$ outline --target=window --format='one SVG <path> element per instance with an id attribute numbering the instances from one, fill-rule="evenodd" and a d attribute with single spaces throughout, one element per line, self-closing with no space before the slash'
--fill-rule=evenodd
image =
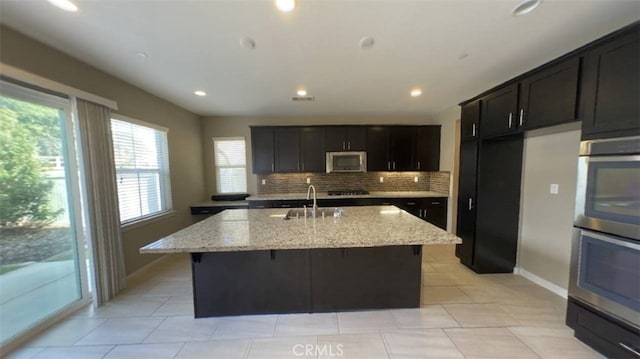
<path id="1" fill-rule="evenodd" d="M 224 138 L 214 138 L 214 151 L 217 185 L 217 193 L 245 193 L 247 190 L 245 139 L 242 137 L 228 137 Z"/>
<path id="2" fill-rule="evenodd" d="M 118 197 L 121 223 L 125 224 L 172 210 L 168 158 L 167 129 L 119 116 L 119 118 L 111 120 L 114 155 L 116 169 Z"/>

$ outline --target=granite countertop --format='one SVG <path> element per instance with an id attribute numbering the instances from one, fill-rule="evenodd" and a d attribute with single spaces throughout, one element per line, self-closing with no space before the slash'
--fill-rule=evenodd
<path id="1" fill-rule="evenodd" d="M 326 191 L 317 191 L 317 199 L 334 199 L 357 198 L 416 198 L 439 197 L 448 197 L 448 194 L 429 191 L 387 191 L 371 192 L 367 195 L 351 195 L 329 196 Z M 301 200 L 306 199 L 306 193 L 288 193 L 286 194 L 270 194 L 252 195 L 247 198 L 247 201 L 274 200 Z"/>
<path id="2" fill-rule="evenodd" d="M 288 209 L 230 209 L 199 222 L 141 248 L 140 253 L 216 252 L 289 249 L 369 247 L 399 245 L 417 245 L 461 243 L 461 239 L 394 206 L 345 207 L 345 214 L 341 217 L 283 219 Z"/>
<path id="3" fill-rule="evenodd" d="M 196 203 L 191 205 L 191 207 L 248 207 L 249 204 L 248 201 L 216 201 L 208 200 L 210 201 L 205 201 Z"/>

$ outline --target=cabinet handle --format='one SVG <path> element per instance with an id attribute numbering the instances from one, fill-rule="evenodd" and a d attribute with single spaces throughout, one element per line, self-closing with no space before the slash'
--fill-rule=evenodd
<path id="1" fill-rule="evenodd" d="M 432 205 L 438 205 L 441 203 L 439 202 L 432 202 Z"/>
<path id="2" fill-rule="evenodd" d="M 422 212 L 424 210 L 420 209 L 419 210 L 419 217 L 422 218 L 423 217 Z"/>
<path id="3" fill-rule="evenodd" d="M 512 119 L 513 115 L 511 111 L 509 114 L 508 123 L 509 128 L 513 127 L 512 126 Z"/>
<path id="4" fill-rule="evenodd" d="M 292 206 L 288 204 L 283 204 L 282 203 L 281 208 L 289 208 Z"/>
<path id="5" fill-rule="evenodd" d="M 624 349 L 638 357 L 640 357 L 640 352 L 633 347 L 620 342 L 620 343 L 617 344 L 622 347 Z"/>
<path id="6" fill-rule="evenodd" d="M 523 126 L 524 120 L 524 109 L 521 109 L 520 111 L 519 126 Z"/>
<path id="7" fill-rule="evenodd" d="M 272 163 L 271 170 L 273 172 L 275 172 L 275 167 L 274 163 Z"/>
<path id="8" fill-rule="evenodd" d="M 471 210 L 473 209 L 473 200 L 474 199 L 470 198 L 468 200 L 468 209 Z"/>
<path id="9" fill-rule="evenodd" d="M 297 170 L 300 171 L 300 162 L 298 162 L 297 165 Z"/>
<path id="10" fill-rule="evenodd" d="M 416 205 L 416 203 L 414 202 L 407 202 L 407 205 Z"/>
<path id="11" fill-rule="evenodd" d="M 427 209 L 424 209 L 423 212 L 423 218 L 426 218 L 427 216 Z"/>
<path id="12" fill-rule="evenodd" d="M 349 140 L 348 143 L 348 150 L 351 150 L 351 145 Z"/>
<path id="13" fill-rule="evenodd" d="M 475 137 L 476 135 L 476 125 L 474 122 L 472 125 L 472 137 Z"/>
<path id="14" fill-rule="evenodd" d="M 387 165 L 389 171 L 390 169 L 391 171 L 391 163 L 392 162 L 388 161 L 388 167 Z"/>
<path id="15" fill-rule="evenodd" d="M 397 162 L 393 161 L 393 170 L 397 169 L 396 168 L 396 163 Z"/>
<path id="16" fill-rule="evenodd" d="M 421 168 L 421 164 L 419 160 L 417 163 L 417 169 L 420 170 Z"/>
<path id="17" fill-rule="evenodd" d="M 342 144 L 342 149 L 345 150 L 346 149 L 346 145 L 344 140 Z"/>

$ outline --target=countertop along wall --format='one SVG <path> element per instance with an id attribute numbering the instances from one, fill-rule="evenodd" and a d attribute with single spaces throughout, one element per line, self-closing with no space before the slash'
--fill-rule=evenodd
<path id="1" fill-rule="evenodd" d="M 175 214 L 145 223 L 123 231 L 123 239 L 126 271 L 129 275 L 159 257 L 153 255 L 139 255 L 139 248 L 160 238 L 170 234 L 193 223 L 188 206 L 205 198 L 205 186 L 203 170 L 202 145 L 202 122 L 199 116 L 84 63 L 48 46 L 38 42 L 2 25 L 0 29 L 0 61 L 7 64 L 60 83 L 116 101 L 119 107 L 118 113 L 123 115 L 169 128 L 168 138 L 172 196 Z"/>

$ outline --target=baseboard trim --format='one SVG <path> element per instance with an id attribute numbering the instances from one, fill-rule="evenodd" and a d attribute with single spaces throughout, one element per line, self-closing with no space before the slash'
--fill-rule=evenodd
<path id="1" fill-rule="evenodd" d="M 133 281 L 150 270 L 155 266 L 165 260 L 169 258 L 170 256 L 165 254 L 140 268 L 127 276 L 126 278 L 127 282 L 132 281 Z"/>
<path id="2" fill-rule="evenodd" d="M 514 270 L 514 274 L 518 274 L 531 281 L 552 292 L 566 299 L 568 298 L 568 290 L 561 287 L 553 283 L 530 272 L 524 269 L 516 267 Z"/>

